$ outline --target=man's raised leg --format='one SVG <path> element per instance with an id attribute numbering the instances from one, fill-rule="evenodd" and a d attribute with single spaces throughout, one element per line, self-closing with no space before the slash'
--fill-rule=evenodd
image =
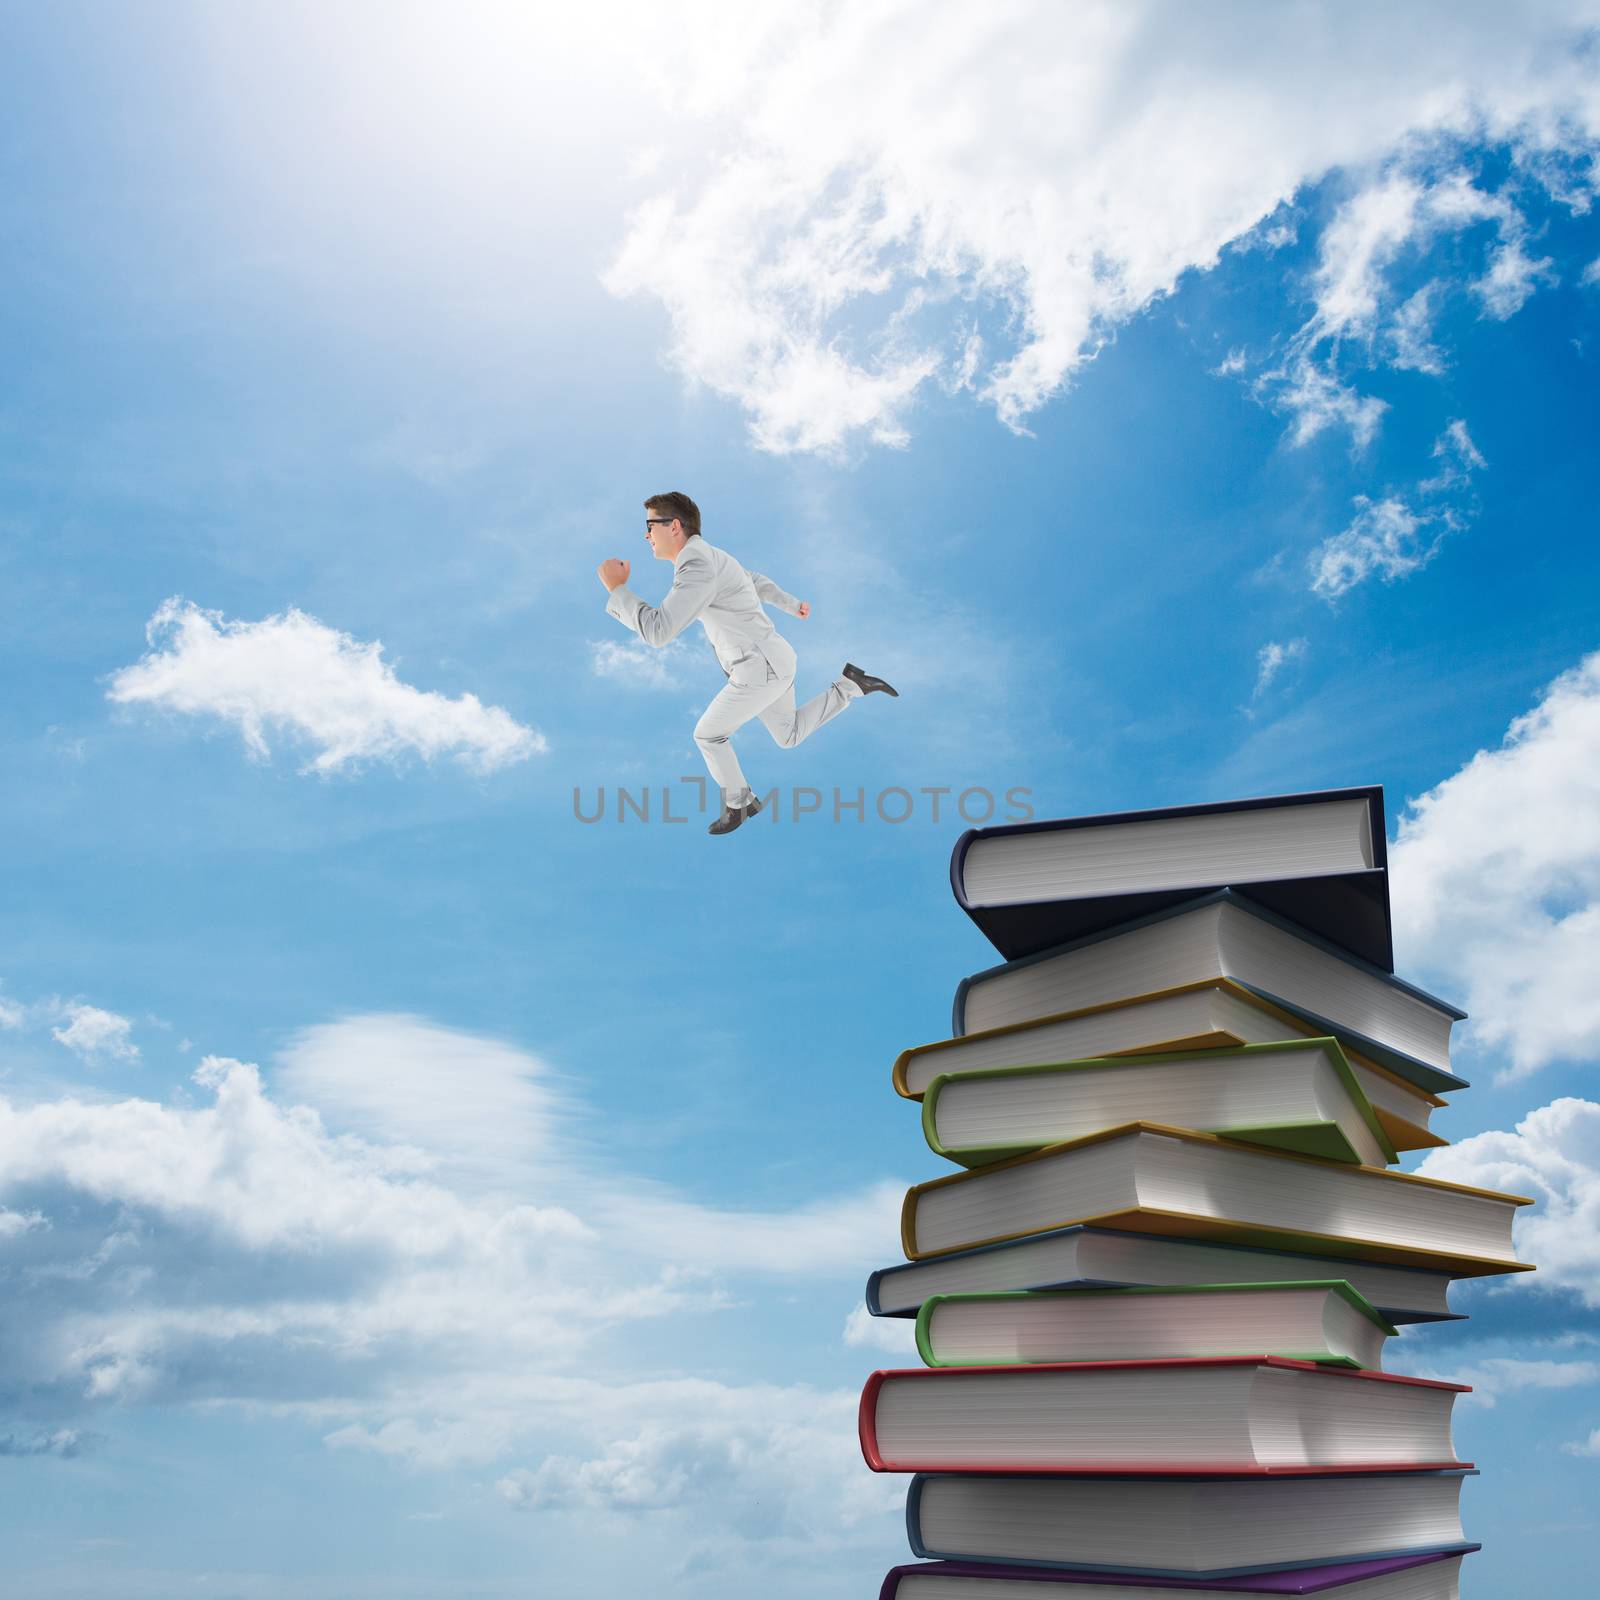
<path id="1" fill-rule="evenodd" d="M 792 748 L 844 710 L 851 702 L 867 693 L 879 691 L 896 694 L 883 680 L 872 678 L 847 665 L 844 673 L 825 690 L 797 708 L 791 680 L 785 687 L 784 693 L 759 715 L 775 742 L 784 747 Z"/>

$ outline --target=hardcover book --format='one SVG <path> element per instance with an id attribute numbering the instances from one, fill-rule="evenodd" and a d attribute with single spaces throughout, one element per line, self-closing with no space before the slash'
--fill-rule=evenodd
<path id="1" fill-rule="evenodd" d="M 1449 1071 L 1450 1030 L 1463 1011 L 1309 934 L 1230 890 L 1224 890 L 1149 918 L 975 974 L 960 983 L 954 1000 L 952 1034 L 978 1032 L 1211 979 L 1227 978 L 1306 1015 L 1322 1032 L 1353 1039 L 1356 1048 L 1429 1093 L 1448 1093 L 1466 1085 Z"/>
<path id="2" fill-rule="evenodd" d="M 1352 1256 L 1473 1276 L 1527 1270 L 1512 1252 L 1512 1219 L 1529 1199 L 1387 1170 L 1350 1166 L 1253 1146 L 1182 1128 L 1139 1122 L 911 1187 L 902 1208 L 902 1240 L 910 1260 L 1079 1223 L 1151 1233 L 1169 1232 L 1244 1244 Z"/>
<path id="3" fill-rule="evenodd" d="M 1217 1579 L 1296 1567 L 1468 1550 L 1460 1518 L 1460 1488 L 1469 1468 L 1441 1472 L 1196 1478 L 1064 1478 L 1052 1475 L 919 1474 L 912 1479 L 907 1499 L 907 1532 L 917 1557 L 1119 1572 L 1154 1577 Z"/>
<path id="4" fill-rule="evenodd" d="M 878 1371 L 870 1375 L 861 1398 L 859 1424 L 863 1457 L 874 1471 L 993 1473 L 1048 1472 L 1092 1475 L 1224 1474 L 1438 1470 L 1463 1466 L 1454 1456 L 1449 1427 L 1453 1401 L 1464 1385 L 1253 1355 L 1249 1357 Z"/>
<path id="5" fill-rule="evenodd" d="M 1276 1572 L 1219 1581 L 1168 1579 L 964 1563 L 938 1563 L 891 1568 L 880 1590 L 879 1600 L 1050 1600 L 1069 1592 L 1077 1600 L 1140 1600 L 1163 1593 L 1209 1593 L 1223 1600 L 1247 1600 L 1251 1597 L 1323 1594 L 1339 1600 L 1458 1600 L 1461 1554 L 1449 1552 Z"/>
<path id="6" fill-rule="evenodd" d="M 1335 1039 L 1326 1038 L 1160 1055 L 1144 1054 L 941 1075 L 931 1083 L 922 1104 L 923 1132 L 931 1150 L 962 1166 L 975 1167 L 1144 1118 L 1214 1132 L 1236 1140 L 1380 1168 L 1397 1159 L 1396 1151 Z"/>
<path id="7" fill-rule="evenodd" d="M 919 1309 L 914 1330 L 919 1354 L 929 1367 L 1262 1355 L 1380 1369 L 1385 1340 L 1397 1332 L 1347 1282 L 1334 1280 L 1251 1284 L 1188 1284 L 1159 1288 L 1122 1288 L 932 1296 Z"/>
<path id="8" fill-rule="evenodd" d="M 1229 886 L 1384 970 L 1393 970 L 1382 789 L 1368 787 L 981 828 L 963 833 L 952 852 L 951 885 L 958 903 L 1005 959 L 1014 959 L 1091 934 L 1211 890 Z"/>
<path id="9" fill-rule="evenodd" d="M 900 1052 L 891 1073 L 897 1094 L 920 1100 L 934 1077 L 944 1074 L 1115 1056 L 1230 1047 L 1320 1036 L 1328 1032 L 1338 1039 L 1354 1073 L 1396 1150 L 1436 1147 L 1446 1142 L 1428 1130 L 1429 1117 L 1445 1101 L 1361 1053 L 1348 1032 L 1327 1028 L 1224 977 L 922 1045 Z M 1415 1060 L 1408 1065 L 1413 1073 L 1431 1071 Z"/>
<path id="10" fill-rule="evenodd" d="M 870 1274 L 865 1291 L 866 1307 L 873 1316 L 912 1316 L 931 1295 L 1057 1289 L 1074 1287 L 1174 1285 L 1202 1282 L 1265 1282 L 1337 1278 L 1348 1282 L 1394 1324 L 1458 1319 L 1448 1306 L 1448 1290 L 1454 1276 L 1443 1271 L 1382 1264 L 1360 1258 L 1247 1247 L 1221 1242 L 1078 1225 L 1043 1231 L 1014 1241 L 986 1245 L 880 1269 Z"/>

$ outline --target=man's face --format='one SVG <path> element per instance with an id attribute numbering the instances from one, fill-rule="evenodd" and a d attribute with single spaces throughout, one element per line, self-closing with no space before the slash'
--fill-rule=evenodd
<path id="1" fill-rule="evenodd" d="M 645 534 L 656 559 L 673 560 L 685 541 L 680 519 L 659 517 L 647 511 Z"/>

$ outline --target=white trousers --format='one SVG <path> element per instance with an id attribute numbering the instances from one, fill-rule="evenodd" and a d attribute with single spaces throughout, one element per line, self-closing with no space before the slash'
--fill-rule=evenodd
<path id="1" fill-rule="evenodd" d="M 725 805 L 743 801 L 749 787 L 731 743 L 732 732 L 758 716 L 778 745 L 790 749 L 845 709 L 852 700 L 860 697 L 861 689 L 845 678 L 836 679 L 827 689 L 797 708 L 793 689 L 794 671 L 782 675 L 768 662 L 765 682 L 757 684 L 739 683 L 731 678 L 698 720 L 693 734 L 714 783 L 721 789 Z"/>

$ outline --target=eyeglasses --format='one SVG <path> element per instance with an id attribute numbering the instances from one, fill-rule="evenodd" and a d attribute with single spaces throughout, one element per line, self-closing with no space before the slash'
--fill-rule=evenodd
<path id="1" fill-rule="evenodd" d="M 654 525 L 670 525 L 676 518 L 646 518 L 645 525 L 647 530 Z"/>

